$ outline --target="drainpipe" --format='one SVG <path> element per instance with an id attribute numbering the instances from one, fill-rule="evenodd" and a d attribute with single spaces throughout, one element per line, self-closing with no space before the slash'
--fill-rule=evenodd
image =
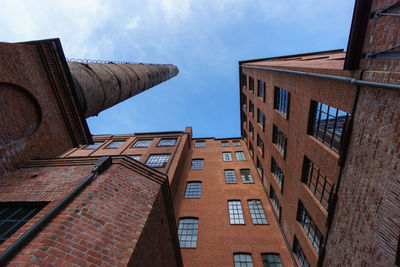
<path id="1" fill-rule="evenodd" d="M 75 198 L 82 189 L 92 182 L 97 174 L 100 173 L 110 167 L 112 163 L 111 157 L 107 156 L 98 159 L 93 169 L 90 174 L 55 206 L 42 217 L 27 231 L 23 234 L 12 244 L 0 254 L 0 266 L 4 266 L 24 245 L 27 242 L 39 231 L 53 218 L 63 209 L 65 205 L 66 205 Z"/>

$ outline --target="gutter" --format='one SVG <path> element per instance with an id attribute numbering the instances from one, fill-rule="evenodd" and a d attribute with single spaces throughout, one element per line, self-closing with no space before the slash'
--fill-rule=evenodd
<path id="1" fill-rule="evenodd" d="M 50 210 L 43 216 L 31 227 L 23 234 L 12 244 L 0 254 L 0 266 L 4 266 L 25 244 L 27 242 L 64 208 L 64 206 L 74 199 L 82 189 L 92 182 L 97 174 L 100 173 L 110 167 L 112 163 L 112 158 L 108 156 L 99 158 L 96 163 L 90 174 L 78 185 L 71 191 L 55 206 Z"/>

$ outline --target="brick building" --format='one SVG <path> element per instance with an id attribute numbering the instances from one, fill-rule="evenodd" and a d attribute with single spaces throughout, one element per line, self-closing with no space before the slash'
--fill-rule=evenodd
<path id="1" fill-rule="evenodd" d="M 84 119 L 97 113 L 176 75 L 178 70 L 174 65 L 112 64 L 66 62 L 58 39 L 18 44 L 0 43 L 1 68 L 0 89 L 1 144 L 0 213 L 0 264 L 52 266 L 127 266 L 370 266 L 387 266 L 400 265 L 399 239 L 400 229 L 400 177 L 398 169 L 400 165 L 400 64 L 399 60 L 400 24 L 398 17 L 399 3 L 393 0 L 381 1 L 356 1 L 347 51 L 335 50 L 279 57 L 239 61 L 239 78 L 241 121 L 241 138 L 192 138 L 192 129 L 188 126 L 184 131 L 91 136 Z"/>

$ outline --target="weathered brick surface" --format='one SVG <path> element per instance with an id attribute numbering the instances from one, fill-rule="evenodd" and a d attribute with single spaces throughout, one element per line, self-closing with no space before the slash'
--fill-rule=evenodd
<path id="1" fill-rule="evenodd" d="M 119 159 L 119 163 L 115 162 L 110 168 L 100 175 L 39 232 L 23 250 L 13 258 L 10 264 L 18 263 L 22 264 L 27 263 L 48 266 L 66 266 L 70 265 L 87 266 L 91 265 L 114 266 L 127 265 L 131 256 L 135 254 L 136 244 L 140 238 L 158 239 L 163 241 L 163 246 L 153 246 L 154 252 L 151 256 L 153 260 L 167 260 L 173 267 L 176 259 L 174 254 L 169 250 L 172 245 L 167 245 L 172 240 L 170 231 L 165 231 L 166 221 L 164 226 L 155 227 L 154 221 L 158 216 L 165 217 L 166 204 L 163 200 L 161 189 L 161 180 L 156 176 L 150 179 L 133 168 L 136 163 L 129 159 Z M 23 168 L 0 181 L 1 201 L 46 201 L 50 202 L 45 208 L 4 243 L 0 246 L 2 250 L 8 246 L 51 208 L 55 205 L 74 187 L 88 175 L 93 167 L 94 159 L 82 159 L 78 162 L 73 160 L 55 160 L 47 163 L 42 161 L 42 167 Z M 149 219 L 151 230 L 146 231 L 147 237 L 142 237 L 142 231 Z M 161 212 L 151 213 L 153 208 Z"/>
<path id="2" fill-rule="evenodd" d="M 185 266 L 233 266 L 233 254 L 238 252 L 251 253 L 254 266 L 262 266 L 261 253 L 279 253 L 284 266 L 294 266 L 274 217 L 272 209 L 265 194 L 253 163 L 243 140 L 240 147 L 232 147 L 232 139 L 223 139 L 230 142 L 230 147 L 221 147 L 221 140 L 206 139 L 206 148 L 194 148 L 195 140 L 191 141 L 191 149 L 185 157 L 185 168 L 174 204 L 177 224 L 182 217 L 196 217 L 200 220 L 196 248 L 181 248 L 182 254 Z M 268 220 L 269 225 L 253 225 L 247 201 L 251 199 L 260 199 Z M 228 200 L 240 200 L 244 215 L 245 225 L 231 225 L 229 220 L 228 207 Z M 186 183 L 192 181 L 202 181 L 201 199 L 192 199 L 184 198 Z M 235 169 L 237 184 L 225 184 L 224 169 Z M 254 184 L 243 184 L 240 174 L 241 168 L 250 170 L 255 182 Z M 204 170 L 190 170 L 191 159 L 204 158 Z M 235 151 L 244 151 L 247 161 L 236 161 Z M 233 161 L 225 162 L 222 158 L 222 152 L 231 152 Z"/>

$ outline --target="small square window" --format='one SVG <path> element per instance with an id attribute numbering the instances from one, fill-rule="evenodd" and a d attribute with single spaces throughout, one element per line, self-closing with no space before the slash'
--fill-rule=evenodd
<path id="1" fill-rule="evenodd" d="M 158 144 L 159 148 L 161 146 L 175 146 L 176 142 L 177 139 L 175 138 L 162 138 Z"/>
<path id="2" fill-rule="evenodd" d="M 146 162 L 146 165 L 150 167 L 163 167 L 167 164 L 170 154 L 154 154 L 150 155 Z"/>
<path id="3" fill-rule="evenodd" d="M 113 141 L 104 148 L 108 149 L 117 149 L 126 141 Z"/>
<path id="4" fill-rule="evenodd" d="M 201 191 L 202 183 L 200 182 L 188 182 L 187 184 L 184 198 L 200 198 L 201 196 Z"/>
<path id="5" fill-rule="evenodd" d="M 246 161 L 246 158 L 244 152 L 240 151 L 236 151 L 238 152 L 235 152 L 236 156 L 236 159 L 239 161 Z"/>
<path id="6" fill-rule="evenodd" d="M 281 261 L 280 255 L 279 254 L 271 253 L 263 253 L 262 255 L 262 259 L 264 267 L 283 267 L 283 265 Z"/>
<path id="7" fill-rule="evenodd" d="M 222 153 L 223 159 L 223 161 L 232 161 L 232 157 L 230 152 L 224 152 Z"/>
<path id="8" fill-rule="evenodd" d="M 203 168 L 203 159 L 193 159 L 191 163 L 191 170 L 202 170 Z"/>
<path id="9" fill-rule="evenodd" d="M 100 147 L 104 142 L 95 142 L 92 144 L 87 145 L 82 149 L 89 150 L 94 150 Z"/>
<path id="10" fill-rule="evenodd" d="M 252 259 L 251 254 L 247 253 L 234 253 L 234 267 L 253 267 Z"/>
<path id="11" fill-rule="evenodd" d="M 195 142 L 195 146 L 196 148 L 200 148 L 205 147 L 206 143 L 204 140 L 200 140 Z"/>
<path id="12" fill-rule="evenodd" d="M 134 147 L 138 148 L 141 147 L 146 147 L 150 146 L 150 143 L 151 145 L 153 139 L 140 139 L 142 140 L 137 140 L 133 146 Z"/>
<path id="13" fill-rule="evenodd" d="M 221 146 L 224 147 L 229 147 L 229 141 L 221 141 Z"/>
<path id="14" fill-rule="evenodd" d="M 253 224 L 268 224 L 267 220 L 262 204 L 260 200 L 248 200 L 248 204 Z"/>
<path id="15" fill-rule="evenodd" d="M 254 182 L 253 178 L 249 169 L 241 169 L 240 171 L 243 184 L 244 183 L 254 183 Z"/>
<path id="16" fill-rule="evenodd" d="M 236 178 L 235 171 L 233 170 L 224 170 L 225 178 L 225 179 L 226 184 L 235 184 L 237 183 Z"/>
<path id="17" fill-rule="evenodd" d="M 241 142 L 239 140 L 235 140 L 233 141 L 232 142 L 234 147 L 236 147 L 241 146 Z"/>

